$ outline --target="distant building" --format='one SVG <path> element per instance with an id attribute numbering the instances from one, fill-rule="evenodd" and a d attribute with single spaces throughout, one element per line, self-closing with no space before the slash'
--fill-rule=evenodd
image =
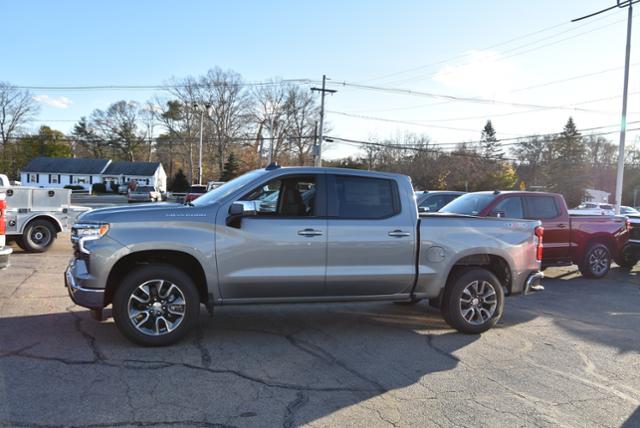
<path id="1" fill-rule="evenodd" d="M 609 203 L 610 193 L 601 190 L 591 189 L 585 189 L 585 193 L 584 200 L 586 202 L 592 202 Z"/>
<path id="2" fill-rule="evenodd" d="M 126 184 L 132 181 L 146 185 L 150 185 L 162 191 L 166 191 L 166 174 L 160 162 L 125 162 L 100 159 L 72 158 L 60 158 L 38 157 L 31 160 L 22 170 L 20 175 L 23 186 L 27 186 L 47 188 L 62 188 L 68 185 L 82 186 L 85 190 L 90 190 L 92 185 L 96 183 L 103 183 L 107 186 L 107 190 L 111 190 L 111 183 L 118 184 Z"/>

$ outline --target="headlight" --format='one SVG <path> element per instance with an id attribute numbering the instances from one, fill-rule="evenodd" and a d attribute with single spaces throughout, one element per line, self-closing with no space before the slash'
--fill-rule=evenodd
<path id="1" fill-rule="evenodd" d="M 99 239 L 107 233 L 109 229 L 109 224 L 77 224 L 72 227 L 71 242 L 78 242 L 79 250 L 87 255 L 91 253 L 84 246 L 85 242 Z"/>

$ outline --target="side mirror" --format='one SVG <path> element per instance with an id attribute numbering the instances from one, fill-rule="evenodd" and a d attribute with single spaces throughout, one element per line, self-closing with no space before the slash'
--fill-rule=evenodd
<path id="1" fill-rule="evenodd" d="M 256 216 L 259 210 L 259 202 L 253 201 L 236 201 L 230 206 L 229 211 L 229 215 L 226 220 L 227 226 L 238 228 L 240 227 L 242 217 Z"/>
<path id="2" fill-rule="evenodd" d="M 505 212 L 503 211 L 494 211 L 493 213 L 492 211 L 492 216 L 498 218 L 504 218 L 505 216 Z"/>

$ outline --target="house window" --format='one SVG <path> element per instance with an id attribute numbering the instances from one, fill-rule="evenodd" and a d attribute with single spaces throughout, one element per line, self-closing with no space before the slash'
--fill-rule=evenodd
<path id="1" fill-rule="evenodd" d="M 74 184 L 87 184 L 89 180 L 88 177 L 84 176 L 75 176 L 74 179 Z"/>
<path id="2" fill-rule="evenodd" d="M 28 182 L 32 182 L 37 183 L 38 181 L 38 174 L 29 174 L 28 179 L 29 177 Z"/>
<path id="3" fill-rule="evenodd" d="M 49 174 L 49 183 L 52 184 L 59 184 L 59 176 L 55 174 Z"/>

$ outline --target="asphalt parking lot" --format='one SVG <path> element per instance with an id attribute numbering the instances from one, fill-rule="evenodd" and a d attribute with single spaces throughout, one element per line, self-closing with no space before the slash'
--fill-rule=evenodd
<path id="1" fill-rule="evenodd" d="M 0 426 L 32 427 L 179 426 L 506 426 L 640 426 L 640 265 L 630 274 L 615 268 L 605 281 L 584 280 L 570 268 L 548 270 L 544 293 L 507 299 L 505 318 L 497 328 L 481 336 L 461 335 L 446 327 L 436 310 L 423 303 L 408 307 L 385 303 L 248 306 L 217 308 L 213 320 L 202 310 L 199 330 L 177 346 L 158 349 L 139 348 L 126 341 L 117 331 L 111 318 L 101 323 L 90 319 L 89 312 L 72 304 L 63 286 L 63 271 L 72 251 L 66 234 L 62 235 L 48 254 L 26 254 L 16 247 L 10 269 L 0 272 Z"/>

